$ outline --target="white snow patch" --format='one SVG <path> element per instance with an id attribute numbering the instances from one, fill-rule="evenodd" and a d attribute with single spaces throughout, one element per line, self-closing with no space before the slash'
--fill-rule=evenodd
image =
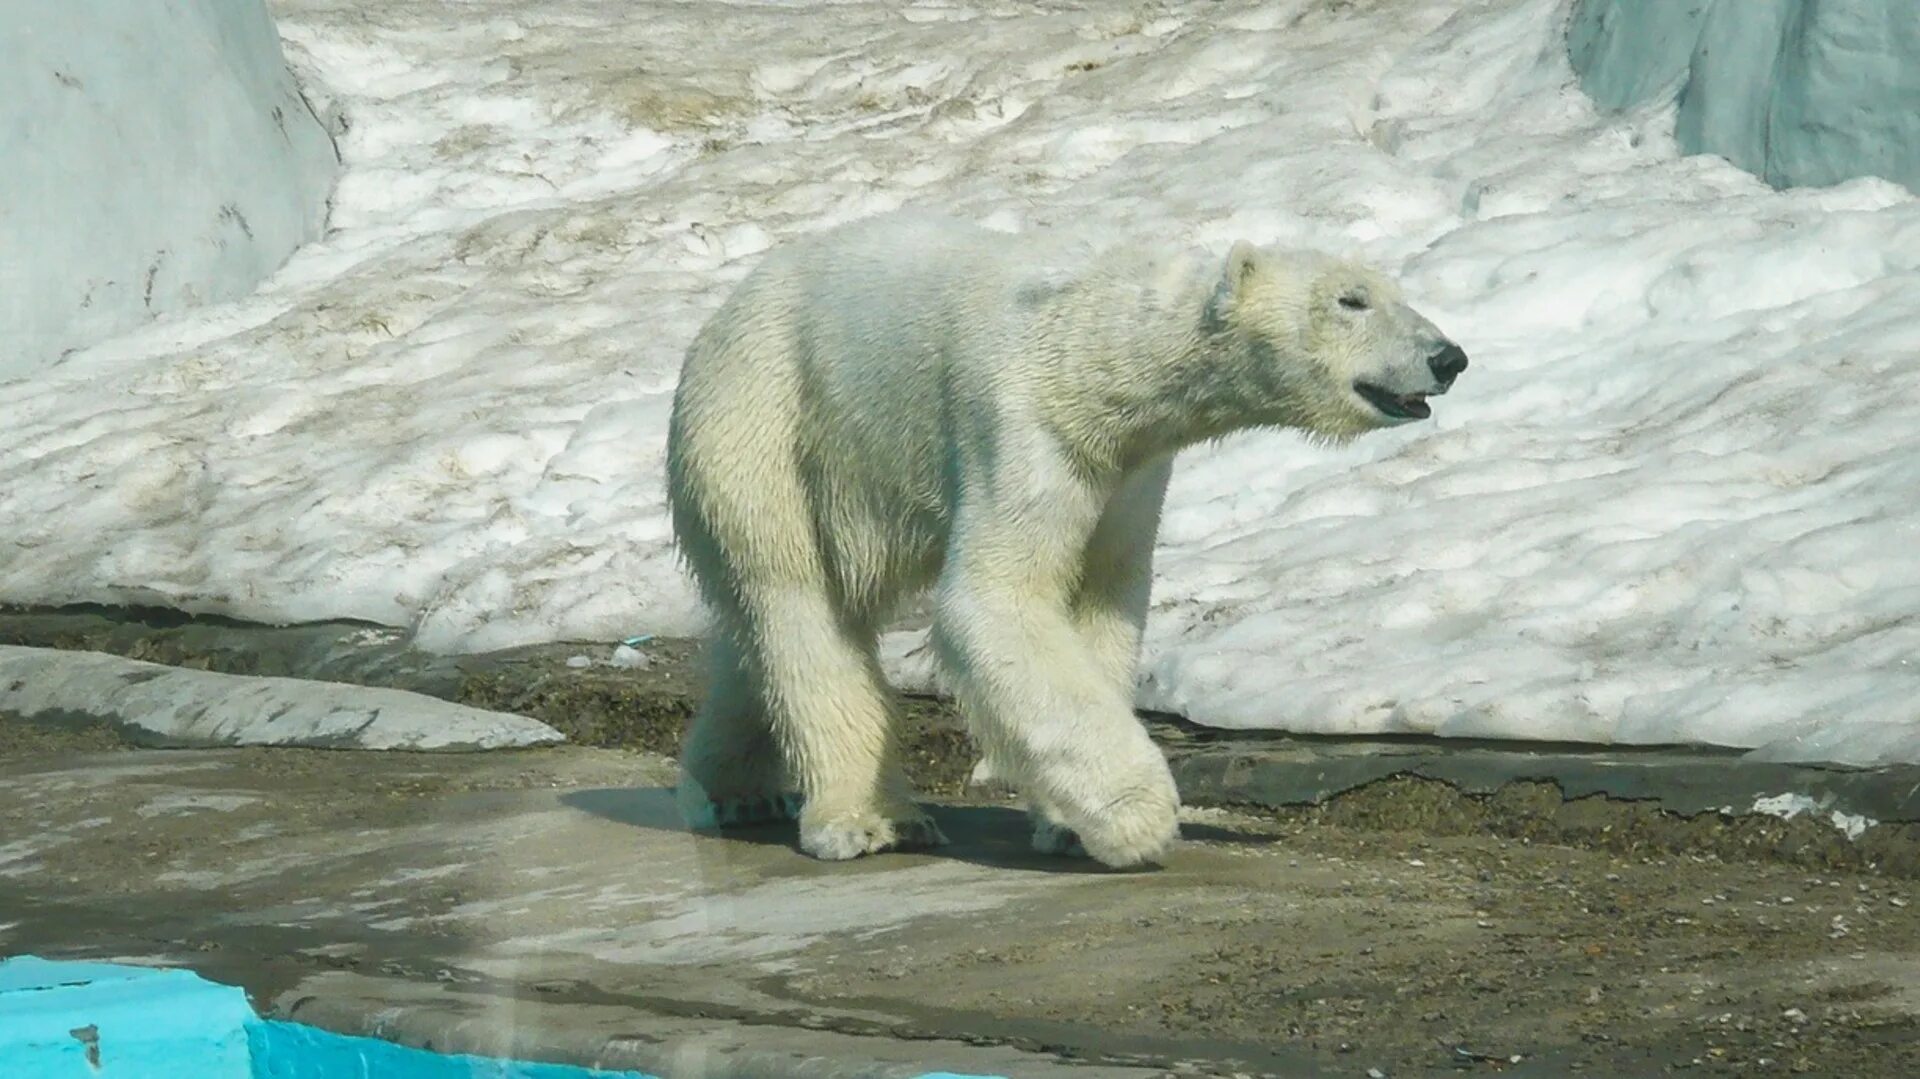
<path id="1" fill-rule="evenodd" d="M 652 658 L 627 645 L 622 644 L 615 647 L 608 661 L 609 665 L 618 669 L 646 669 L 652 665 Z"/>
<path id="2" fill-rule="evenodd" d="M 1775 816 L 1785 820 L 1790 820 L 1803 813 L 1818 815 L 1824 812 L 1827 820 L 1851 841 L 1879 822 L 1863 815 L 1849 814 L 1839 810 L 1827 810 L 1824 804 L 1804 794 L 1784 793 L 1779 795 L 1757 798 L 1750 808 L 1750 812 Z"/>
<path id="3" fill-rule="evenodd" d="M 1422 0 L 1337 6 L 1310 0 L 1173 0 L 1152 16 L 964 2 L 902 13 L 898 5 L 530 5 L 513 0 L 283 1 L 275 9 L 297 67 L 319 73 L 346 128 L 334 228 L 249 299 L 166 320 L 74 356 L 39 380 L 0 387 L 0 600 L 145 602 L 269 621 L 354 617 L 412 630 L 425 647 L 453 651 L 699 630 L 699 606 L 672 555 L 661 471 L 666 413 L 685 344 L 762 251 L 786 238 L 905 204 L 938 206 L 1008 229 L 1151 232 L 1222 247 L 1238 237 L 1350 251 L 1384 265 L 1473 356 L 1473 368 L 1428 422 L 1330 450 L 1284 434 L 1248 435 L 1184 456 L 1165 517 L 1139 703 L 1225 727 L 1763 747 L 1783 759 L 1918 759 L 1920 465 L 1920 199 L 1886 182 L 1779 193 L 1722 161 L 1677 154 L 1670 109 L 1601 116 L 1577 90 L 1564 55 L 1565 0 Z M 918 632 L 888 641 L 888 669 L 913 686 L 931 680 Z"/>

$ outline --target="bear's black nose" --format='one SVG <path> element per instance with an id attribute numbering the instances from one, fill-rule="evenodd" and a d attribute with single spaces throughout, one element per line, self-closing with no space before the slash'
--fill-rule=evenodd
<path id="1" fill-rule="evenodd" d="M 1468 366 L 1468 356 L 1461 347 L 1449 341 L 1428 357 L 1428 364 L 1434 375 L 1443 386 L 1450 385 Z"/>

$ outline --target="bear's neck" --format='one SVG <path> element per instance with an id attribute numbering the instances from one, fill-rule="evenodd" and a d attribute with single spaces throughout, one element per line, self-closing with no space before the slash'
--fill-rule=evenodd
<path id="1" fill-rule="evenodd" d="M 1212 263 L 1189 259 L 1189 265 L 1133 268 L 1133 276 L 1110 275 L 1081 284 L 1101 291 L 1098 304 L 1079 298 L 1071 307 L 1086 319 L 1069 336 L 1089 346 L 1061 350 L 1058 362 L 1048 368 L 1057 384 L 1045 396 L 1060 405 L 1049 418 L 1058 434 L 1087 470 L 1117 477 L 1195 444 L 1253 427 L 1314 428 L 1313 418 L 1298 412 L 1307 395 L 1288 383 L 1303 367 L 1288 357 L 1259 356 L 1254 363 L 1237 362 L 1226 335 L 1231 331 L 1206 317 L 1215 284 Z"/>

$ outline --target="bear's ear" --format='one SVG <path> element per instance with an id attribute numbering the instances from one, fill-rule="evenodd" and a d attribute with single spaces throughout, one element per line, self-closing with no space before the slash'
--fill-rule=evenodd
<path id="1" fill-rule="evenodd" d="M 1235 243 L 1228 254 L 1222 284 L 1224 292 L 1230 296 L 1237 296 L 1245 284 L 1250 281 L 1260 267 L 1261 260 L 1259 250 L 1252 244 L 1243 240 Z"/>

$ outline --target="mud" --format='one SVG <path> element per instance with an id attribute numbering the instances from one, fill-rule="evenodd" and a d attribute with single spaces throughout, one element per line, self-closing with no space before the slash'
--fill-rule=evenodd
<path id="1" fill-rule="evenodd" d="M 1813 870 L 1866 872 L 1908 879 L 1920 877 L 1920 828 L 1908 823 L 1882 823 L 1851 839 L 1828 822 L 1811 815 L 1788 820 L 1760 814 L 1674 813 L 1652 803 L 1591 796 L 1568 799 L 1553 782 L 1511 783 L 1487 795 L 1469 794 L 1442 782 L 1402 776 L 1353 790 L 1317 806 L 1280 808 L 1275 815 L 1307 826 L 1336 826 L 1358 830 L 1414 833 L 1436 837 L 1481 836 L 1576 846 L 1628 857 L 1664 856 L 1771 864 Z"/>
<path id="2" fill-rule="evenodd" d="M 0 716 L 0 761 L 38 754 L 88 752 L 104 750 L 137 748 L 139 744 L 122 726 L 100 721 L 89 721 L 73 723 L 30 723 L 13 716 Z"/>

